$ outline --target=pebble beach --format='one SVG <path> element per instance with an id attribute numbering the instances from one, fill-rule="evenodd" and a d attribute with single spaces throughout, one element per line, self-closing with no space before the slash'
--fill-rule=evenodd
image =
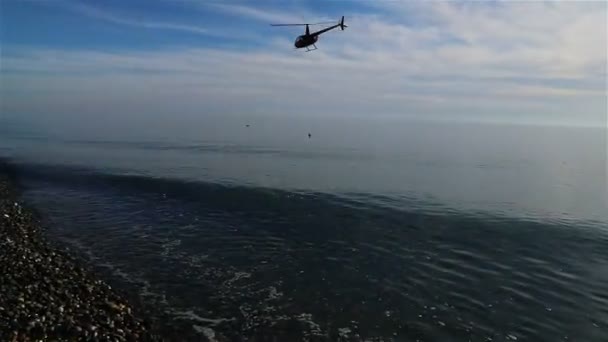
<path id="1" fill-rule="evenodd" d="M 0 341 L 36 341 L 41 340 L 64 341 L 84 340 L 93 341 L 158 341 L 163 340 L 151 332 L 151 327 L 142 316 L 140 318 L 124 297 L 103 281 L 98 278 L 74 257 L 47 241 L 34 213 L 20 202 L 14 184 L 7 175 L 0 173 Z"/>

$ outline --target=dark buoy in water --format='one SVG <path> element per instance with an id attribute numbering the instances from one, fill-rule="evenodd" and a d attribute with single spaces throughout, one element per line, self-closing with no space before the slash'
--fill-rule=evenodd
<path id="1" fill-rule="evenodd" d="M 246 124 L 246 127 L 250 127 L 250 125 L 248 124 Z"/>
<path id="2" fill-rule="evenodd" d="M 308 134 L 309 140 L 311 138 L 311 134 L 309 132 Z"/>

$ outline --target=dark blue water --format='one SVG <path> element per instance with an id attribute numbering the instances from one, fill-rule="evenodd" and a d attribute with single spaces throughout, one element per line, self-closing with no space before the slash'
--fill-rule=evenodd
<path id="1" fill-rule="evenodd" d="M 179 329 L 184 339 L 238 340 L 243 336 L 259 340 L 488 341 L 605 341 L 608 334 L 608 223 L 606 205 L 606 133 L 603 129 L 497 125 L 315 120 L 259 119 L 248 127 L 236 120 L 136 125 L 54 126 L 12 118 L 0 130 L 0 155 L 18 171 L 26 200 L 40 210 L 51 237 L 72 247 L 114 283 L 127 290 L 169 330 Z"/>

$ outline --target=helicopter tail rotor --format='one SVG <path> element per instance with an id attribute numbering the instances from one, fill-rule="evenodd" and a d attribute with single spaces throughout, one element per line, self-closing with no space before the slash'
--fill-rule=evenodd
<path id="1" fill-rule="evenodd" d="M 342 16 L 341 20 L 339 25 L 340 25 L 341 30 L 344 30 L 344 28 L 348 27 L 348 26 L 344 24 L 344 16 Z"/>

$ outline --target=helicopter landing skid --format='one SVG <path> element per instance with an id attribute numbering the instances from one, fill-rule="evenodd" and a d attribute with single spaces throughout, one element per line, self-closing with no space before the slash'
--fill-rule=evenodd
<path id="1" fill-rule="evenodd" d="M 313 47 L 314 45 L 314 49 L 310 49 L 307 45 L 306 50 L 307 48 L 306 52 L 308 52 L 312 51 L 317 50 L 317 48 L 315 44 L 312 44 Z"/>

